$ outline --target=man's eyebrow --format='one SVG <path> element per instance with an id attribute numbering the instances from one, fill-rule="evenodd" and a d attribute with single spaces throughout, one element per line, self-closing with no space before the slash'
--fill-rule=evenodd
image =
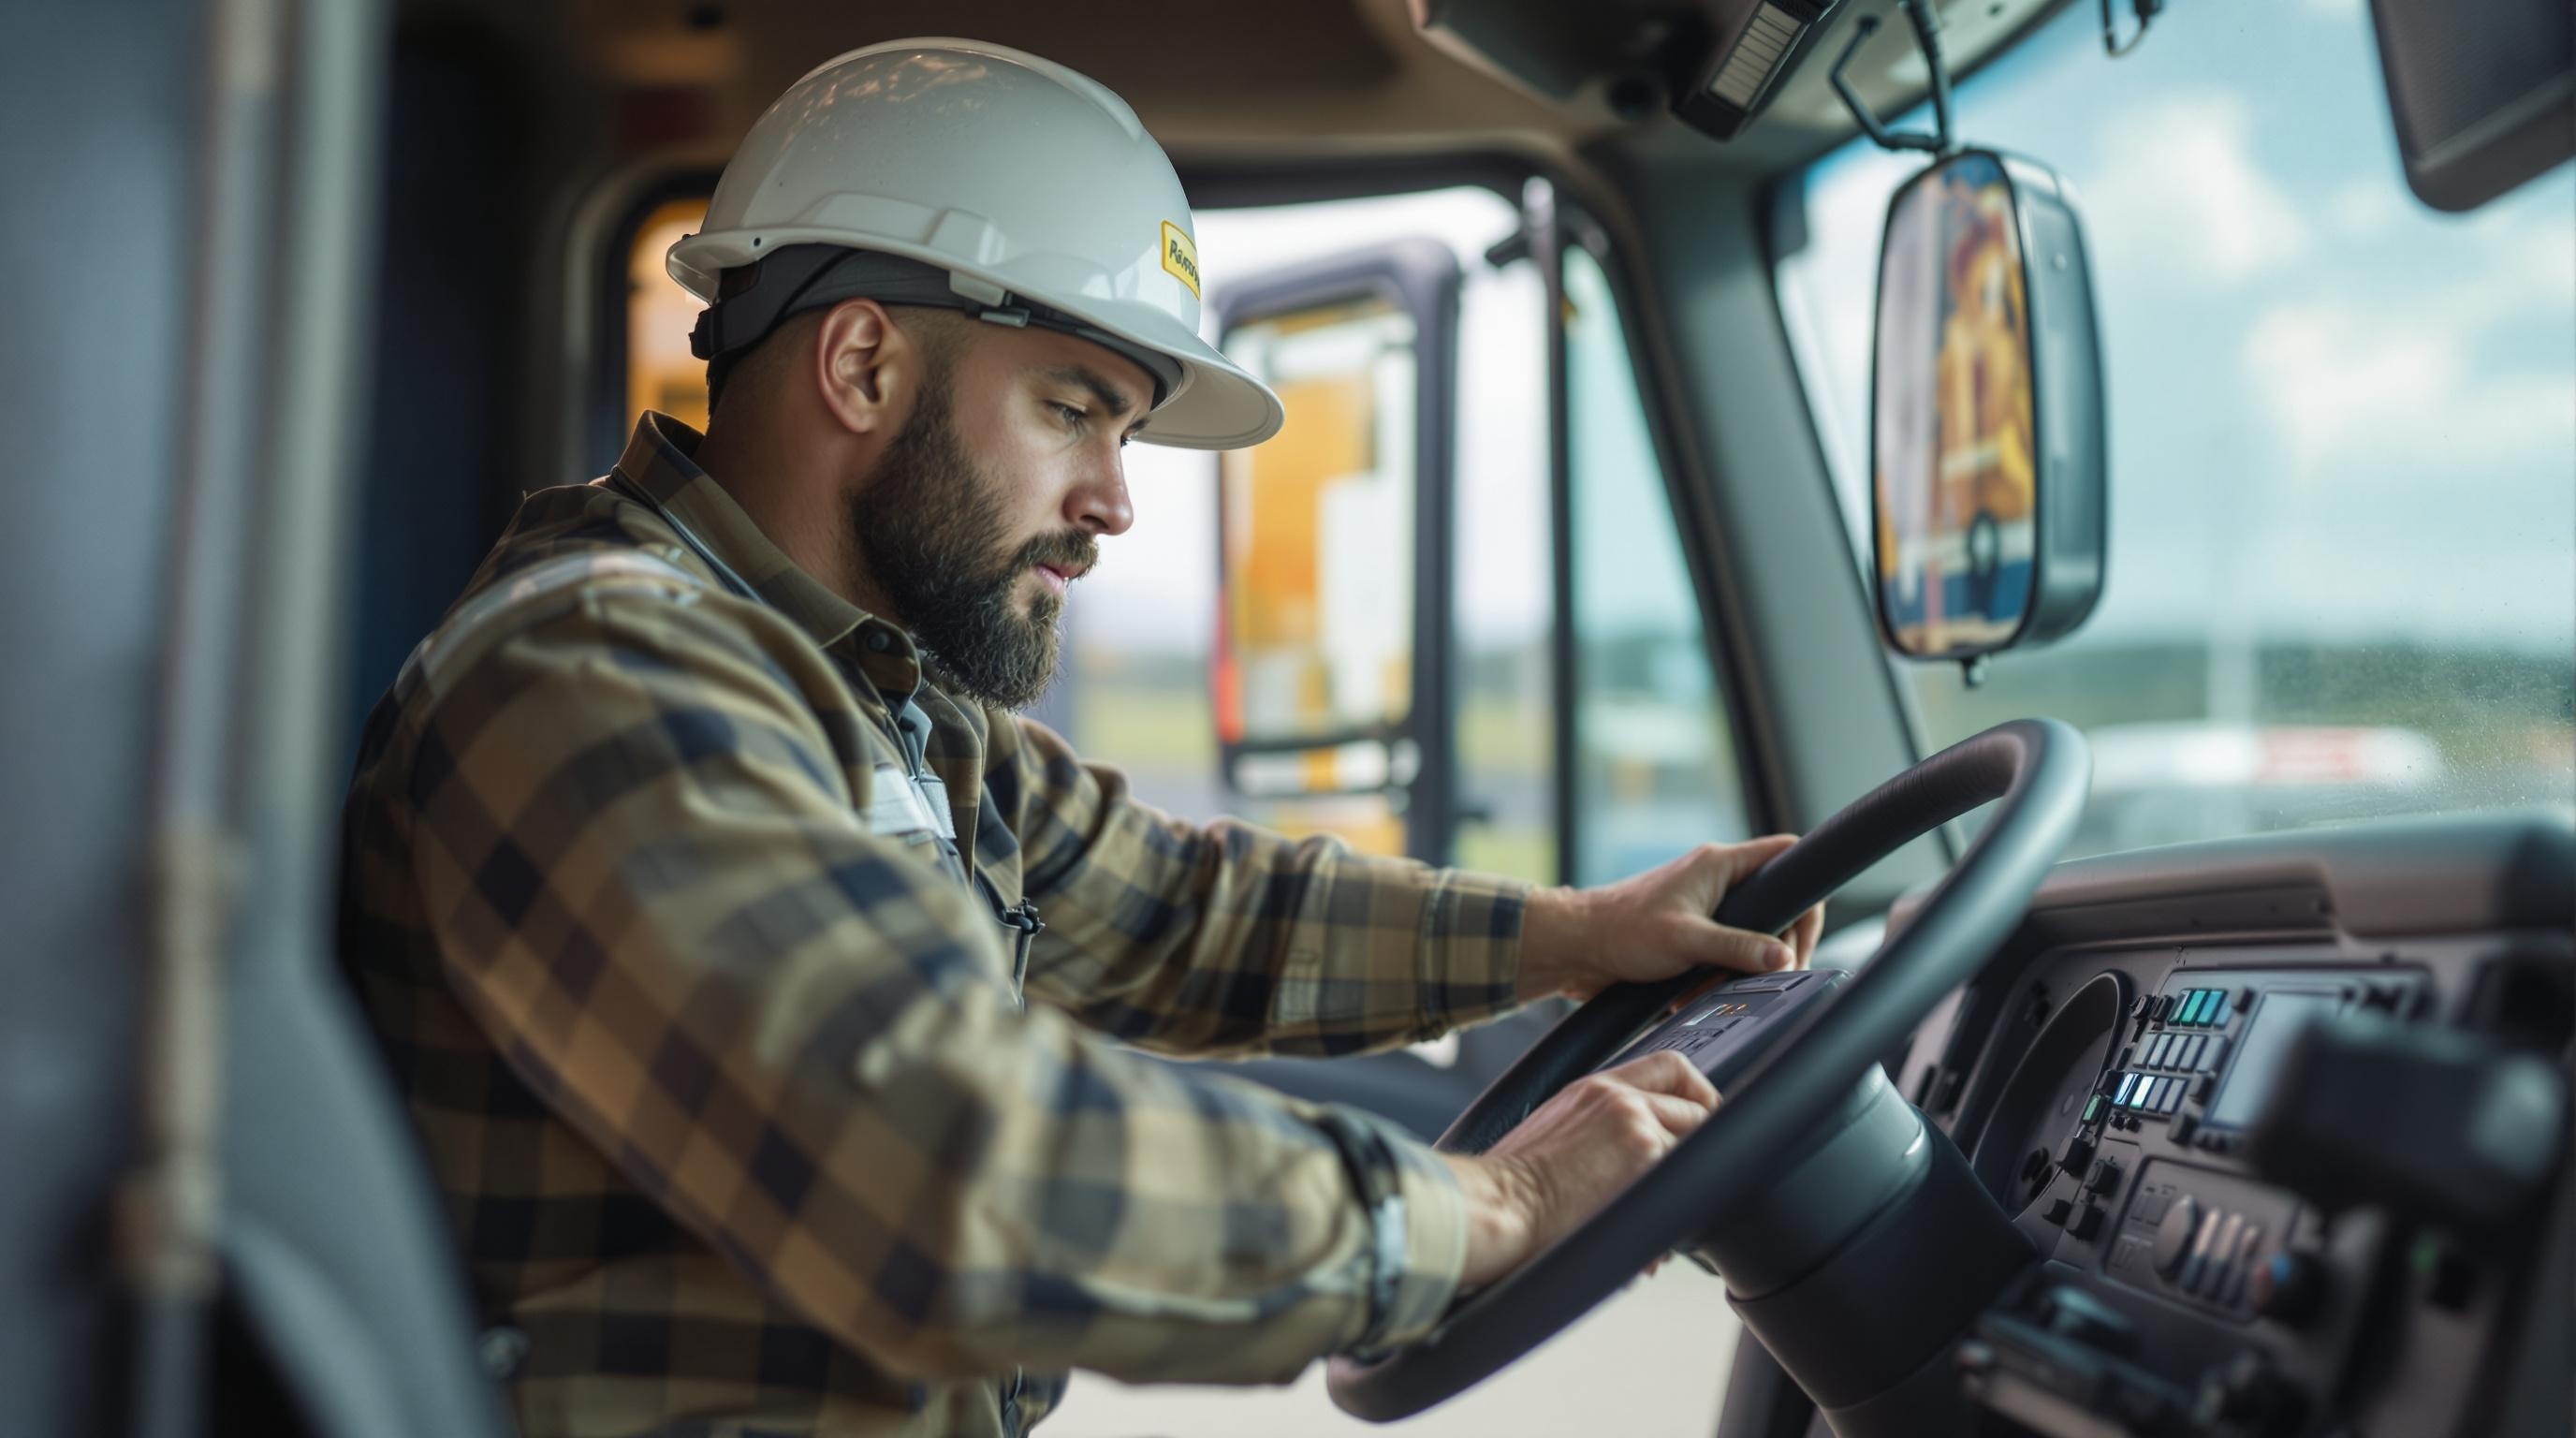
<path id="1" fill-rule="evenodd" d="M 1112 420 L 1122 419 L 1139 408 L 1131 397 L 1113 381 L 1086 365 L 1068 364 L 1042 370 L 1042 378 L 1078 386 L 1088 391 L 1108 412 Z"/>

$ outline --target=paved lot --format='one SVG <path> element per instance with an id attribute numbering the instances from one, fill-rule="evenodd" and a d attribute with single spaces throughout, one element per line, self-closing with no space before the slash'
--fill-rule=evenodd
<path id="1" fill-rule="evenodd" d="M 1651 1279 L 1641 1280 L 1516 1366 L 1448 1404 L 1404 1423 L 1379 1427 L 1352 1420 L 1331 1406 L 1319 1363 L 1288 1388 L 1129 1387 L 1092 1375 L 1077 1375 L 1063 1410 L 1037 1430 L 1047 1438 L 1321 1438 L 1386 1433 L 1408 1438 L 1609 1438 L 1705 1438 L 1714 1433 L 1721 1394 L 1740 1328 L 1715 1277 L 1677 1261 Z"/>

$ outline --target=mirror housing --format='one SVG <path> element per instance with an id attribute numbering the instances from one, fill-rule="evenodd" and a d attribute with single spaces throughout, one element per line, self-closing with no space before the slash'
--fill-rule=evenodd
<path id="1" fill-rule="evenodd" d="M 1875 607 L 1886 643 L 1910 659 L 1961 661 L 2061 637 L 2090 616 L 2105 580 L 2108 505 L 2104 391 L 2097 325 L 2083 230 L 2065 183 L 2042 165 L 1989 151 L 1970 150 L 1946 156 L 1907 183 L 1891 200 L 1881 253 L 1873 362 L 1871 464 Z"/>

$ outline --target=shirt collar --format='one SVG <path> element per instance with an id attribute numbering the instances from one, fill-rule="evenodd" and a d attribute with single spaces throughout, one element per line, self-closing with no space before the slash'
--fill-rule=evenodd
<path id="1" fill-rule="evenodd" d="M 857 607 L 796 566 L 722 487 L 693 458 L 701 433 L 669 415 L 648 411 L 641 416 L 614 472 L 658 505 L 665 518 L 686 529 L 713 559 L 751 587 L 756 597 L 801 627 L 819 647 L 833 648 L 845 642 L 876 683 L 896 694 L 910 693 L 920 682 L 919 658 L 910 637 L 898 627 Z"/>

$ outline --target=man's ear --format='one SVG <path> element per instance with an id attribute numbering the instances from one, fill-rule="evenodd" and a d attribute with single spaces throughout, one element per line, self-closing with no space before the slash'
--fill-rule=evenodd
<path id="1" fill-rule="evenodd" d="M 922 380 L 920 348 L 894 324 L 883 304 L 862 298 L 843 302 L 827 311 L 818 327 L 811 356 L 813 381 L 827 411 L 854 435 L 895 433 Z"/>

